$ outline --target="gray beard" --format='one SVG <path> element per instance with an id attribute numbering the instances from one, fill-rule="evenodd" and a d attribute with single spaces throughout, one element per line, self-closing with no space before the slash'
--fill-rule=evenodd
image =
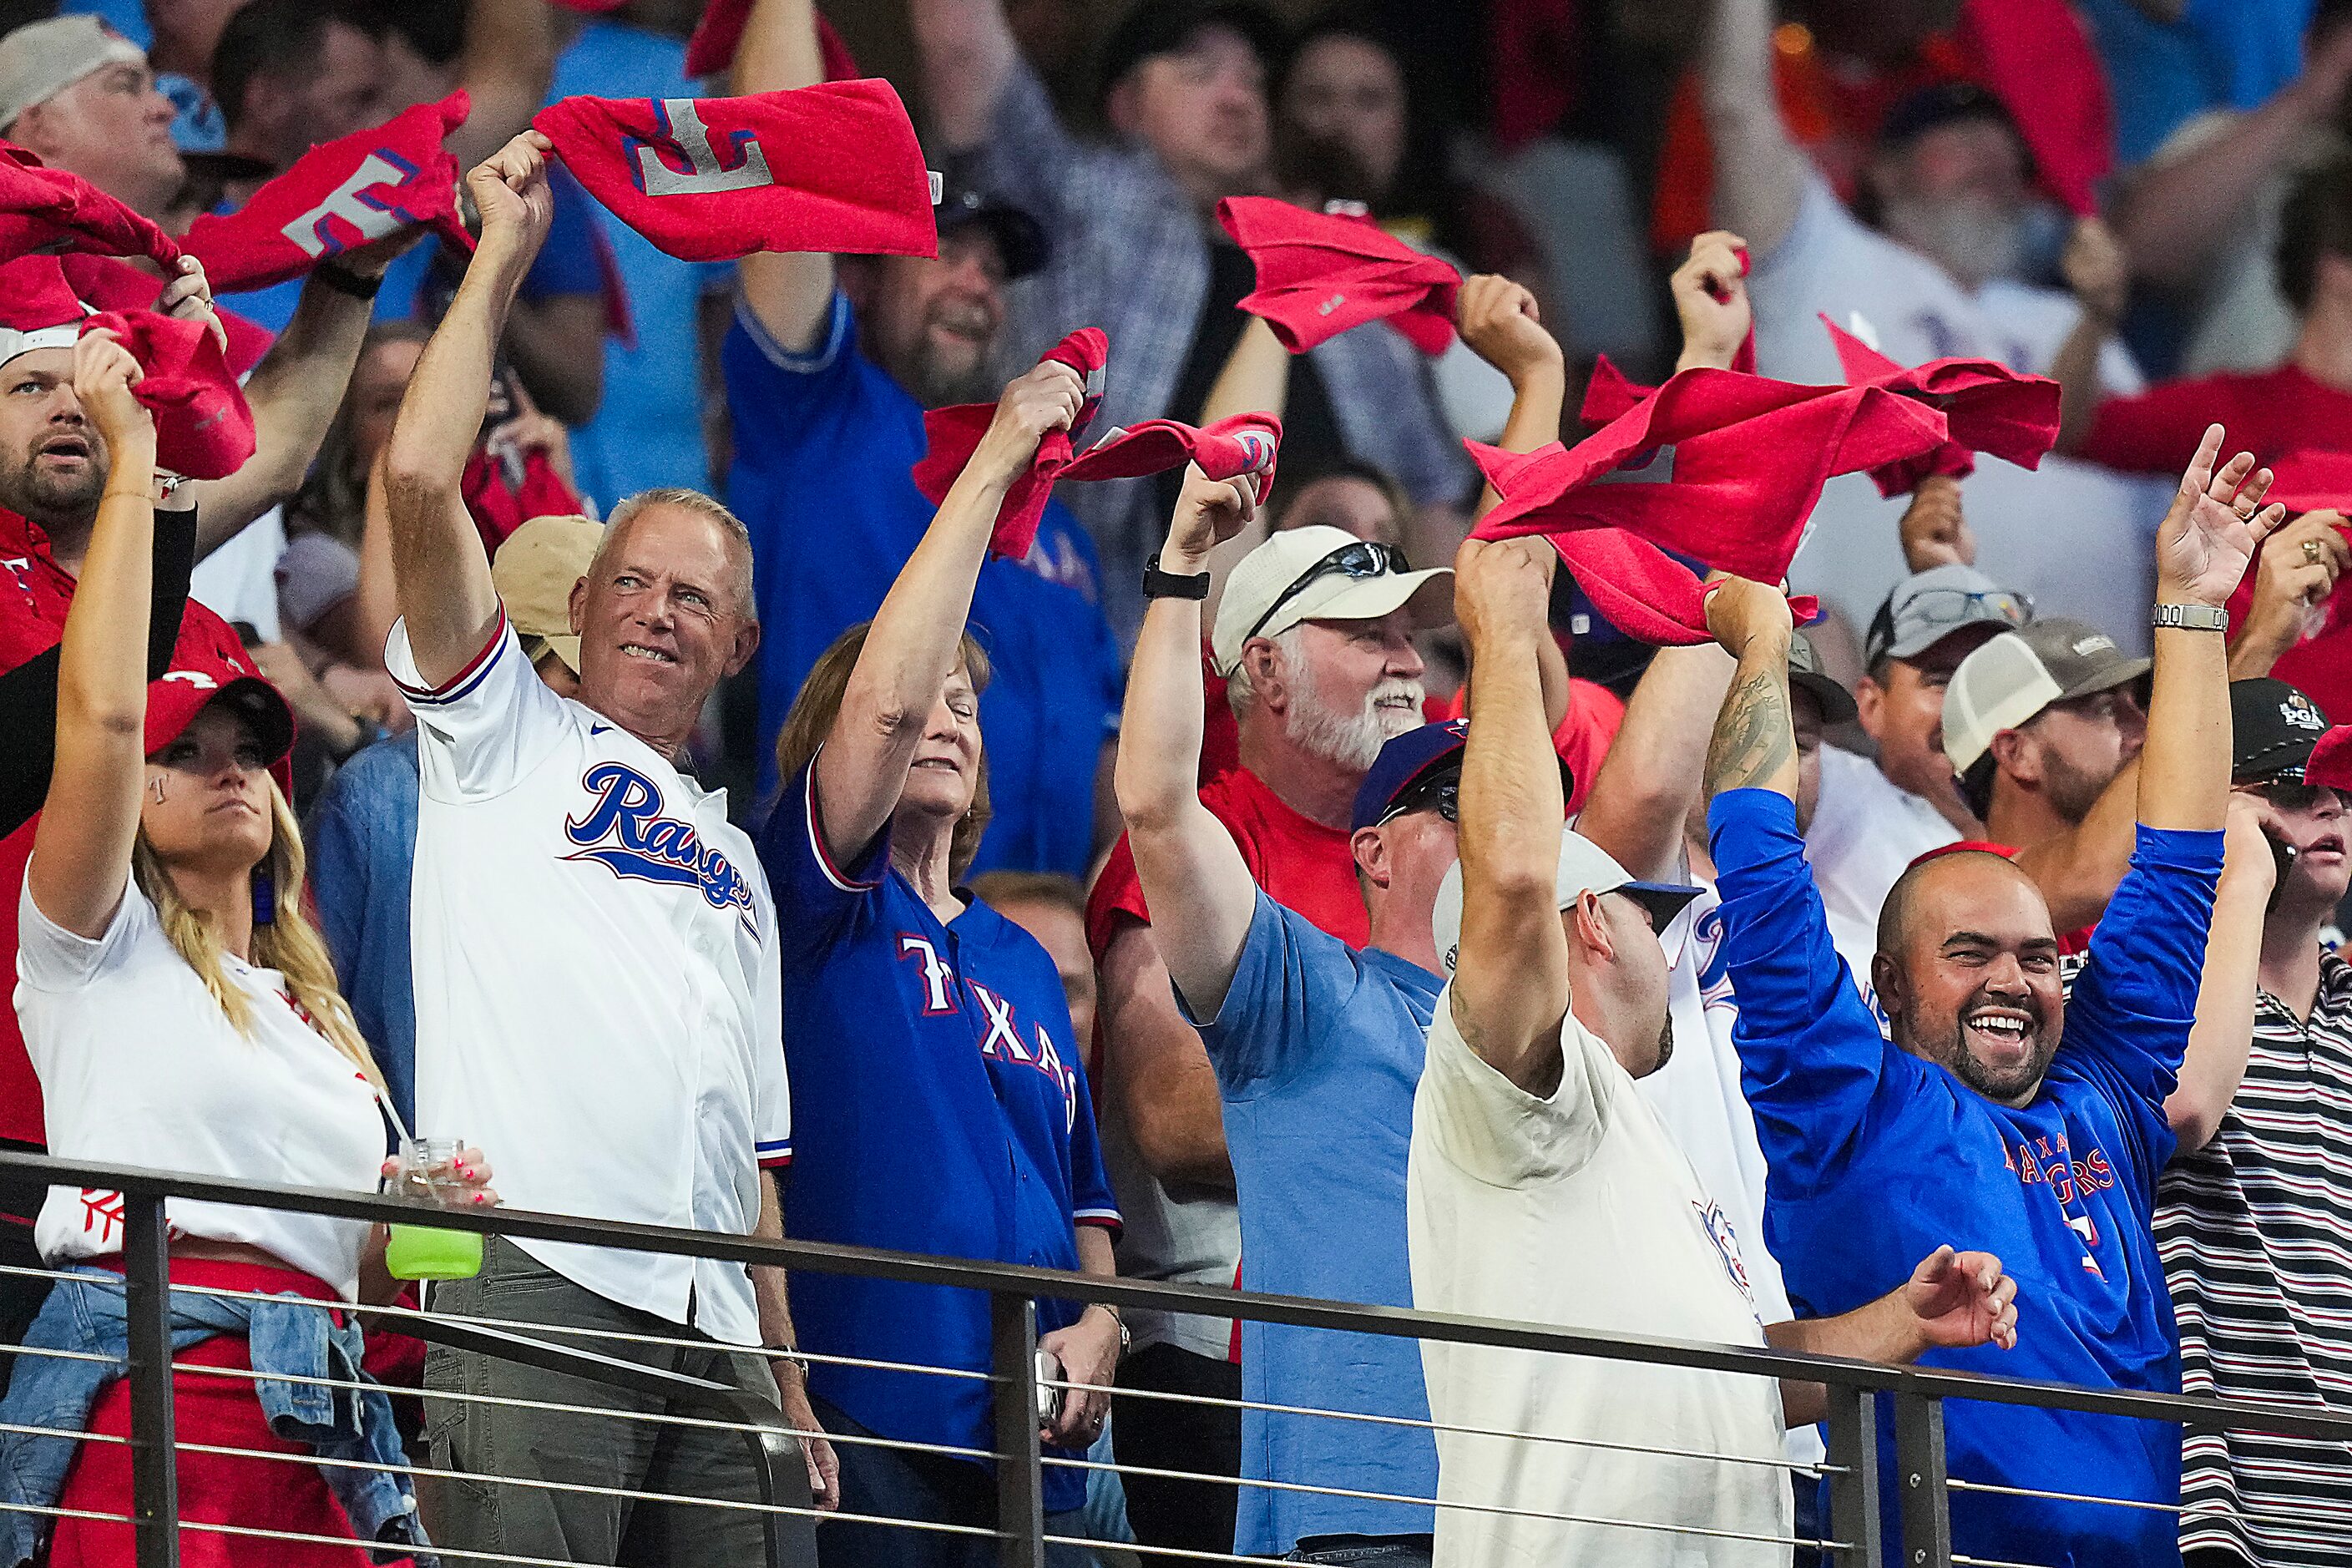
<path id="1" fill-rule="evenodd" d="M 1285 717 L 1286 736 L 1301 751 L 1354 773 L 1368 773 L 1385 742 L 1422 723 L 1420 708 L 1423 693 L 1418 682 L 1385 680 L 1367 694 L 1361 708 L 1351 713 L 1323 706 L 1308 689 L 1301 688 Z M 1410 708 L 1384 709 L 1378 705 L 1383 698 L 1408 694 L 1412 700 Z"/>
<path id="2" fill-rule="evenodd" d="M 2028 238 L 2022 217 L 2015 211 L 1969 197 L 1938 204 L 1906 198 L 1885 204 L 1883 225 L 1888 233 L 1937 262 L 1961 284 L 1972 289 L 1996 279 L 2017 277 L 2023 268 Z"/>

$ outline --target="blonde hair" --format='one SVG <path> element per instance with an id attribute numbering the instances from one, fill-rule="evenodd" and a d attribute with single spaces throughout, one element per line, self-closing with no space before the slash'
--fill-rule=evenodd
<path id="1" fill-rule="evenodd" d="M 832 730 L 872 624 L 869 620 L 848 628 L 812 666 L 780 731 L 776 745 L 778 777 L 785 789 L 812 761 Z M 971 805 L 955 826 L 950 841 L 950 874 L 959 880 L 973 860 L 992 812 L 983 735 Z M 968 630 L 961 634 L 961 659 L 975 695 L 985 690 L 992 669 L 986 652 Z"/>
<path id="2" fill-rule="evenodd" d="M 274 777 L 268 780 L 273 831 L 271 844 L 259 868 L 272 879 L 277 900 L 273 921 L 254 924 L 250 948 L 252 963 L 278 971 L 314 1029 L 360 1072 L 380 1097 L 386 1094 L 384 1080 L 342 996 L 325 942 L 302 908 L 306 859 L 299 823 Z M 154 904 L 164 936 L 199 977 L 236 1029 L 250 1037 L 254 1022 L 250 997 L 227 981 L 223 963 L 226 949 L 213 915 L 187 905 L 142 828 L 133 845 L 132 869 L 137 887 Z"/>
<path id="3" fill-rule="evenodd" d="M 606 521 L 604 530 L 584 575 L 594 581 L 609 550 L 625 531 L 626 526 L 638 513 L 654 507 L 666 507 L 691 513 L 714 525 L 724 535 L 736 560 L 735 584 L 736 613 L 746 620 L 757 620 L 753 572 L 753 548 L 748 526 L 724 504 L 703 492 L 684 487 L 660 487 L 627 496 L 614 505 Z"/>

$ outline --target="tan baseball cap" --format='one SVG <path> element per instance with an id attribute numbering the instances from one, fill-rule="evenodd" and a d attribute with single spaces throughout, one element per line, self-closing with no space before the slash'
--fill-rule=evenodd
<path id="1" fill-rule="evenodd" d="M 2148 673 L 2151 660 L 2126 657 L 2106 634 L 2081 621 L 2052 617 L 1999 635 L 1970 653 L 1955 669 L 1946 691 L 1942 721 L 1945 752 L 1956 773 L 1963 774 L 1990 751 L 1997 733 L 2023 726 L 2053 704 L 2121 687 Z"/>
<path id="2" fill-rule="evenodd" d="M 569 606 L 572 587 L 585 575 L 604 532 L 604 524 L 579 515 L 547 515 L 526 520 L 499 545 L 491 565 L 494 585 L 527 657 L 534 663 L 543 652 L 552 651 L 576 676 L 580 669 L 580 639 L 570 627 Z"/>
<path id="3" fill-rule="evenodd" d="M 1394 547 L 1364 540 L 1334 526 L 1314 525 L 1276 532 L 1237 563 L 1227 581 L 1211 636 L 1213 659 L 1219 674 L 1231 675 L 1247 641 L 1255 637 L 1271 637 L 1307 620 L 1373 620 L 1412 605 L 1420 629 L 1448 624 L 1453 619 L 1451 598 L 1443 583 L 1453 575 L 1450 567 L 1414 571 Z"/>
<path id="4" fill-rule="evenodd" d="M 30 23 L 0 36 L 0 132 L 7 132 L 24 111 L 45 101 L 100 68 L 119 62 L 144 65 L 147 58 L 140 48 L 93 15 L 68 15 Z"/>

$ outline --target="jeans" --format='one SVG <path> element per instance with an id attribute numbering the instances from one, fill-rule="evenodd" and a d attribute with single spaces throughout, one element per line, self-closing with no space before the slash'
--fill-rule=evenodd
<path id="1" fill-rule="evenodd" d="M 978 1462 L 857 1442 L 836 1442 L 842 1496 L 840 1513 L 995 1529 L 997 1519 L 994 1477 Z M 820 1568 L 994 1568 L 999 1543 L 982 1537 L 835 1519 L 825 1524 L 817 1538 Z M 855 1438 L 875 1435 L 827 1401 L 813 1395 L 812 1404 L 827 1432 Z M 1094 1568 L 1095 1554 L 1087 1548 L 1048 1542 L 1044 1551 L 1048 1568 Z M 1084 1509 L 1044 1516 L 1045 1532 L 1066 1536 L 1085 1535 Z"/>
<path id="2" fill-rule="evenodd" d="M 297 1297 L 257 1301 L 176 1290 L 169 1294 L 173 1352 L 222 1334 L 242 1334 L 248 1339 L 257 1396 L 278 1436 L 308 1444 L 323 1458 L 401 1467 L 404 1462 L 388 1397 L 373 1386 L 362 1393 L 284 1380 L 292 1377 L 372 1383 L 362 1370 L 362 1337 L 355 1321 Z M 26 1345 L 110 1357 L 109 1362 L 26 1356 L 0 1405 L 0 1423 L 82 1432 L 101 1393 L 128 1370 L 129 1352 L 124 1279 L 113 1270 L 87 1265 L 66 1270 L 27 1334 Z M 404 1476 L 331 1463 L 320 1470 L 362 1541 L 422 1546 L 415 1500 Z M 53 1506 L 62 1491 L 77 1445 L 69 1440 L 0 1432 L 0 1503 Z M 32 1558 L 48 1521 L 37 1514 L 0 1510 L 0 1563 L 11 1568 Z"/>
<path id="3" fill-rule="evenodd" d="M 1307 1563 L 1360 1565 L 1363 1568 L 1432 1568 L 1434 1538 L 1425 1534 L 1400 1536 L 1324 1536 L 1303 1538 L 1283 1561 Z"/>
<path id="4" fill-rule="evenodd" d="M 436 1535 L 454 1552 L 464 1550 L 646 1568 L 751 1568 L 764 1562 L 763 1516 L 751 1511 L 500 1484 L 493 1478 L 510 1477 L 749 1502 L 760 1500 L 756 1473 L 745 1446 L 735 1433 L 628 1417 L 669 1414 L 709 1419 L 711 1412 L 582 1378 L 434 1345 L 425 1357 L 426 1444 L 435 1474 L 424 1480 L 423 1505 Z M 514 1326 L 555 1325 L 691 1340 L 694 1330 L 611 1302 L 547 1268 L 504 1237 L 491 1237 L 479 1276 L 436 1286 L 430 1303 L 435 1310 L 503 1321 Z M 769 1420 L 783 1425 L 772 1375 L 761 1358 L 718 1344 L 690 1350 L 558 1332 L 548 1342 L 723 1384 L 747 1394 Z M 813 1565 L 816 1560 L 812 1521 L 783 1516 L 793 1562 Z M 587 1414 L 433 1398 L 443 1391 L 592 1408 Z M 806 1468 L 797 1461 L 785 1466 L 779 1504 L 808 1508 Z"/>

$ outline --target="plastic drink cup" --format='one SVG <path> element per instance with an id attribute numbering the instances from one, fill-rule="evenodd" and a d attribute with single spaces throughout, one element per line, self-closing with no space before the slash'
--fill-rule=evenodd
<path id="1" fill-rule="evenodd" d="M 395 1279 L 413 1280 L 440 1280 L 473 1278 L 480 1272 L 484 1253 L 481 1233 L 408 1224 L 390 1225 L 385 1256 L 387 1271 Z M 401 1168 L 394 1184 L 394 1194 L 430 1201 L 446 1201 L 462 1189 L 454 1173 L 461 1141 L 451 1138 L 410 1138 L 401 1142 Z"/>

